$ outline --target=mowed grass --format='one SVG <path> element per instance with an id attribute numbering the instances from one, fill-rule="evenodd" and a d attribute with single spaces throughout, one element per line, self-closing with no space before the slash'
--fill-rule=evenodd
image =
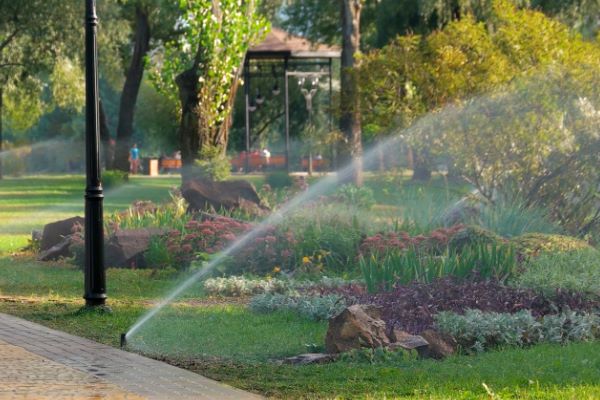
<path id="1" fill-rule="evenodd" d="M 82 299 L 84 273 L 76 267 L 65 262 L 53 262 L 43 263 L 37 262 L 29 256 L 20 256 L 15 258 L 7 257 L 0 257 L 0 296 L 23 296 L 37 298 L 51 298 L 71 301 Z M 107 290 L 111 300 L 121 301 L 158 300 L 189 276 L 185 273 L 178 273 L 173 270 L 156 271 L 152 270 L 114 269 L 107 269 L 106 274 Z M 202 283 L 199 282 L 186 291 L 182 298 L 195 298 L 203 296 Z"/>
<path id="2" fill-rule="evenodd" d="M 0 180 L 0 254 L 13 252 L 26 245 L 33 229 L 42 229 L 46 223 L 78 215 L 84 216 L 84 202 L 85 178 L 80 175 L 50 175 L 46 176 L 34 176 L 19 178 L 5 178 Z M 179 176 L 156 177 L 132 176 L 128 184 L 114 189 L 105 191 L 104 212 L 106 216 L 116 211 L 124 210 L 135 200 L 147 200 L 155 202 L 167 201 L 170 197 L 169 190 L 181 184 Z"/>

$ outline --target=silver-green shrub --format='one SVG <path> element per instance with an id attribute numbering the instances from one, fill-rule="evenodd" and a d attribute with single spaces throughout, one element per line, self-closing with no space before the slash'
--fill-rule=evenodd
<path id="1" fill-rule="evenodd" d="M 346 301 L 342 296 L 336 295 L 310 296 L 293 294 L 289 295 L 281 294 L 271 294 L 267 293 L 254 296 L 249 305 L 251 310 L 258 313 L 268 313 L 278 311 L 289 311 L 294 312 L 313 320 L 327 320 L 339 314 L 347 305 Z"/>
<path id="2" fill-rule="evenodd" d="M 358 282 L 356 281 L 348 281 L 341 278 L 323 276 L 318 281 L 296 280 L 292 280 L 273 278 L 250 278 L 242 276 L 228 276 L 230 277 L 211 278 L 207 279 L 203 284 L 205 292 L 210 295 L 224 296 L 228 297 L 245 296 L 267 293 L 290 293 L 303 290 L 309 290 L 313 288 L 334 288 Z"/>
<path id="3" fill-rule="evenodd" d="M 291 290 L 290 282 L 288 281 L 274 278 L 270 279 L 252 279 L 241 276 L 231 276 L 222 278 L 213 278 L 207 279 L 204 283 L 204 289 L 208 295 L 231 296 L 247 296 L 264 293 L 286 293 Z"/>
<path id="4" fill-rule="evenodd" d="M 585 341 L 600 337 L 600 317 L 595 314 L 579 314 L 569 310 L 559 315 L 547 315 L 538 320 L 526 309 L 513 314 L 505 313 L 483 312 L 479 310 L 468 309 L 463 316 L 452 312 L 441 312 L 435 316 L 435 325 L 440 332 L 450 335 L 465 349 L 480 352 L 495 346 L 520 346 L 542 342 L 559 343 L 566 343 L 572 341 Z"/>

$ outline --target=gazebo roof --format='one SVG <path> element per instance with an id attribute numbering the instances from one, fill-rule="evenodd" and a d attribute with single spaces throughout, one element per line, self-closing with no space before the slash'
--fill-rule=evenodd
<path id="1" fill-rule="evenodd" d="M 293 35 L 281 29 L 273 27 L 262 42 L 252 47 L 248 51 L 249 58 L 339 58 L 341 54 L 340 48 L 334 46 L 330 46 L 322 44 L 312 43 L 305 38 Z"/>

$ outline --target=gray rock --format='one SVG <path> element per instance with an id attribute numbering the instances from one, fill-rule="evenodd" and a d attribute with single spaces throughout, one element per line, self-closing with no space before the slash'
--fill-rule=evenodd
<path id="1" fill-rule="evenodd" d="M 43 235 L 42 230 L 37 229 L 33 229 L 32 232 L 32 242 L 41 242 Z"/>
<path id="2" fill-rule="evenodd" d="M 426 348 L 429 344 L 422 336 L 418 335 L 412 335 L 406 332 L 394 329 L 389 339 L 393 341 L 388 348 L 393 350 L 400 348 L 406 350 L 412 350 Z"/>
<path id="3" fill-rule="evenodd" d="M 322 364 L 332 362 L 338 358 L 337 354 L 311 353 L 306 353 L 294 357 L 290 357 L 283 360 L 282 364 L 299 365 Z"/>
<path id="4" fill-rule="evenodd" d="M 38 261 L 47 261 L 56 260 L 60 258 L 71 257 L 70 245 L 72 244 L 72 236 L 66 236 L 61 241 L 50 248 L 46 250 L 41 251 L 38 256 Z"/>

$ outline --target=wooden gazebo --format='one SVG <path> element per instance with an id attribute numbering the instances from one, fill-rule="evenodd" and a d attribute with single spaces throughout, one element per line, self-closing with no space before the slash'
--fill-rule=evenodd
<path id="1" fill-rule="evenodd" d="M 311 80 L 313 78 L 328 77 L 329 85 L 329 98 L 331 103 L 332 95 L 332 65 L 333 59 L 340 58 L 342 52 L 339 48 L 311 42 L 304 38 L 292 35 L 280 28 L 272 28 L 263 41 L 250 49 L 246 55 L 244 66 L 245 122 L 245 134 L 246 154 L 250 153 L 250 141 L 251 127 L 250 114 L 255 106 L 252 103 L 250 97 L 251 79 L 258 77 L 279 77 L 284 79 L 285 143 L 286 169 L 290 171 L 290 121 L 289 98 L 289 77 Z M 305 99 L 309 108 L 313 91 L 306 91 Z M 266 64 L 271 66 L 271 72 L 262 72 L 268 69 L 260 67 Z"/>

